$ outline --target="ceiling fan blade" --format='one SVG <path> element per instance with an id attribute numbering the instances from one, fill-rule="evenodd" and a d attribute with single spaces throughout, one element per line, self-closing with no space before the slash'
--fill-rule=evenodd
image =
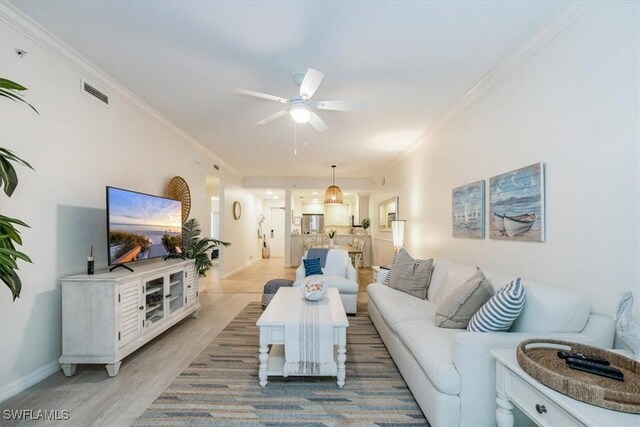
<path id="1" fill-rule="evenodd" d="M 281 110 L 257 122 L 258 125 L 265 125 L 270 123 L 284 116 L 288 113 L 288 110 Z"/>
<path id="2" fill-rule="evenodd" d="M 312 112 L 308 123 L 310 124 L 313 129 L 317 132 L 323 132 L 327 130 L 328 128 L 324 122 L 316 113 Z"/>
<path id="3" fill-rule="evenodd" d="M 309 68 L 306 73 L 300 86 L 300 96 L 304 96 L 308 99 L 312 97 L 315 93 L 319 87 L 322 82 L 324 77 L 324 73 L 311 68 Z"/>
<path id="4" fill-rule="evenodd" d="M 341 111 L 359 111 L 365 108 L 363 102 L 341 101 L 319 101 L 315 103 L 315 108 L 324 110 Z"/>
<path id="5" fill-rule="evenodd" d="M 239 94 L 254 97 L 270 100 L 278 102 L 285 104 L 288 103 L 288 100 L 277 96 L 267 94 L 260 92 L 238 88 L 235 91 L 236 94 Z"/>

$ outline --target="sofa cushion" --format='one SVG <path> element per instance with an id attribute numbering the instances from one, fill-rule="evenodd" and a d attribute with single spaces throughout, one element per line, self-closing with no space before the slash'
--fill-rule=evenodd
<path id="1" fill-rule="evenodd" d="M 390 272 L 389 286 L 393 288 L 407 293 L 421 299 L 426 299 L 427 291 L 430 281 L 433 262 L 433 259 L 425 260 L 417 260 L 413 258 L 403 249 L 401 249 L 396 259 L 396 263 Z"/>
<path id="2" fill-rule="evenodd" d="M 367 289 L 368 297 L 375 304 L 385 321 L 392 331 L 397 332 L 397 327 L 400 322 L 411 320 L 423 320 L 432 323 L 435 314 L 436 306 L 429 301 L 423 300 L 417 298 L 379 283 L 374 283 L 369 285 Z"/>
<path id="3" fill-rule="evenodd" d="M 440 305 L 461 286 L 475 274 L 477 269 L 475 266 L 468 265 L 466 264 L 456 263 L 450 265 L 446 272 L 438 289 L 434 296 L 433 301 L 436 305 Z"/>
<path id="4" fill-rule="evenodd" d="M 390 274 L 394 267 L 395 267 L 397 259 L 397 254 L 394 254 L 392 260 L 391 264 L 389 268 L 389 272 L 387 273 L 383 282 L 384 284 L 388 286 L 390 281 L 391 275 L 392 274 Z"/>
<path id="5" fill-rule="evenodd" d="M 493 295 L 493 288 L 490 282 L 484 275 L 479 268 L 476 273 L 464 284 L 460 287 L 443 302 L 437 309 L 435 317 L 435 326 L 446 328 L 452 328 L 463 329 L 467 327 L 471 319 L 476 313 Z"/>
<path id="6" fill-rule="evenodd" d="M 337 288 L 339 293 L 344 294 L 357 294 L 359 290 L 359 287 L 357 283 L 346 278 L 345 277 L 328 275 L 313 275 L 307 277 L 303 280 L 296 281 L 294 286 L 299 287 L 303 283 L 309 280 L 316 280 L 321 281 L 328 287 L 332 287 Z"/>
<path id="7" fill-rule="evenodd" d="M 322 274 L 321 263 L 320 258 L 312 258 L 308 259 L 304 259 L 303 261 L 305 270 L 305 276 L 310 276 L 315 275 Z"/>
<path id="8" fill-rule="evenodd" d="M 436 328 L 433 324 L 433 320 L 412 320 L 399 323 L 397 333 L 403 344 L 407 347 L 435 388 L 444 394 L 455 395 L 460 394 L 461 383 L 459 374 L 453 363 L 454 337 L 462 331 L 455 329 Z"/>
<path id="9" fill-rule="evenodd" d="M 521 313 L 524 307 L 525 301 L 525 291 L 520 278 L 516 278 L 485 303 L 472 318 L 468 326 L 468 331 L 479 332 L 505 332 L 509 330 L 515 320 Z"/>

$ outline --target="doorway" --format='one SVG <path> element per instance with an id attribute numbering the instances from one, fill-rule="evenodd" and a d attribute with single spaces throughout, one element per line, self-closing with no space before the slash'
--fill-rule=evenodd
<path id="1" fill-rule="evenodd" d="M 207 174 L 206 179 L 206 187 L 210 214 L 208 227 L 202 224 L 204 233 L 206 235 L 204 230 L 209 229 L 209 237 L 215 239 L 221 239 L 221 200 L 220 196 L 221 192 L 221 183 L 219 177 Z M 220 265 L 221 252 L 220 247 L 216 247 L 211 252 L 212 266 L 211 270 L 207 273 L 207 281 L 209 285 L 213 282 L 218 280 L 218 276 Z"/>
<path id="2" fill-rule="evenodd" d="M 285 247 L 284 241 L 285 235 L 285 208 L 279 207 L 270 207 L 269 230 L 269 237 L 271 249 L 271 255 L 274 257 L 284 257 Z"/>

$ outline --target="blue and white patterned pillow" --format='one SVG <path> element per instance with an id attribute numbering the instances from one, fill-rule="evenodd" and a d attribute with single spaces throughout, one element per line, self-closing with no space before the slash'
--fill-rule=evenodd
<path id="1" fill-rule="evenodd" d="M 499 291 L 480 308 L 471 319 L 466 330 L 477 332 L 501 332 L 508 331 L 515 320 L 523 310 L 525 301 L 525 291 L 521 282 L 521 278 L 517 278 Z"/>
<path id="2" fill-rule="evenodd" d="M 323 273 L 321 267 L 321 265 L 320 258 L 313 258 L 311 259 L 305 259 L 303 260 L 305 271 L 305 276 L 318 275 L 322 275 Z"/>

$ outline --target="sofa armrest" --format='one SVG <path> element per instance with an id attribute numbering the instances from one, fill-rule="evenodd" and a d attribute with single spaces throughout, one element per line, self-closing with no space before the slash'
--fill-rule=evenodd
<path id="1" fill-rule="evenodd" d="M 304 263 L 301 263 L 297 269 L 296 270 L 296 281 L 298 281 L 303 279 L 306 277 Z"/>
<path id="2" fill-rule="evenodd" d="M 493 424 L 495 420 L 495 386 L 496 378 L 495 361 L 491 354 L 491 350 L 498 349 L 515 349 L 521 341 L 532 338 L 545 338 L 579 342 L 605 348 L 611 348 L 613 344 L 614 328 L 613 320 L 607 316 L 591 315 L 583 331 L 576 333 L 513 332 L 486 333 L 476 332 L 461 332 L 455 336 L 453 355 L 453 362 L 460 376 L 461 386 L 461 425 L 473 425 L 475 421 L 481 425 L 488 423 Z"/>
<path id="3" fill-rule="evenodd" d="M 352 281 L 358 283 L 357 271 L 351 263 L 348 263 L 346 267 L 346 277 L 347 279 Z"/>
<path id="4" fill-rule="evenodd" d="M 390 274 L 390 270 L 381 268 L 379 268 L 375 275 L 374 279 L 376 283 L 384 283 L 385 280 L 388 274 Z"/>

